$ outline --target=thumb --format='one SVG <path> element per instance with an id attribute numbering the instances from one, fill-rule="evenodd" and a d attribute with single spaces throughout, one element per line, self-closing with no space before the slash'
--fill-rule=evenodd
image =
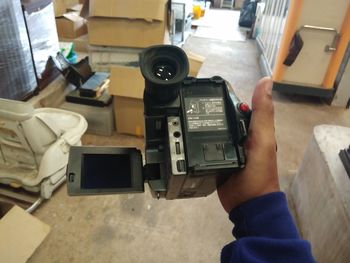
<path id="1" fill-rule="evenodd" d="M 269 78 L 262 78 L 258 83 L 255 89 L 252 99 L 252 116 L 249 129 L 251 138 L 254 142 L 254 144 L 264 144 L 264 145 L 272 143 L 275 144 L 274 137 L 275 133 L 274 128 L 274 109 L 272 99 L 272 80 Z M 273 140 L 271 143 L 269 140 Z"/>
<path id="2" fill-rule="evenodd" d="M 257 126 L 261 128 L 273 127 L 274 117 L 274 112 L 272 100 L 272 80 L 269 78 L 262 78 L 258 83 L 255 89 L 252 99 L 252 107 L 254 120 L 251 125 Z M 252 127 L 253 130 L 256 127 Z"/>
<path id="3" fill-rule="evenodd" d="M 218 189 L 218 194 L 221 202 L 225 210 L 229 212 L 238 205 L 250 199 L 261 195 L 279 190 L 277 170 L 276 149 L 274 129 L 274 113 L 271 93 L 272 85 L 272 81 L 268 78 L 264 78 L 258 82 L 253 95 L 252 102 L 252 114 L 249 131 L 249 135 L 245 143 L 246 156 L 247 158 L 246 167 L 238 173 L 231 177 L 222 185 Z"/>

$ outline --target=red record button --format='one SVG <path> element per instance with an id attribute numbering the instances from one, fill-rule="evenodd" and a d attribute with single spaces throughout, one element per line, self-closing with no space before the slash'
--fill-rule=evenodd
<path id="1" fill-rule="evenodd" d="M 244 103 L 240 103 L 238 107 L 239 111 L 243 113 L 248 113 L 250 110 L 250 108 L 248 104 L 243 102 Z"/>

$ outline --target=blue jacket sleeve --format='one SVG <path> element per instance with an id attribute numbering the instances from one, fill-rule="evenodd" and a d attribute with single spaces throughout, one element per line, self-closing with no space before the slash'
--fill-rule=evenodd
<path id="1" fill-rule="evenodd" d="M 234 209 L 230 213 L 229 218 L 235 225 L 232 232 L 237 240 L 225 246 L 221 252 L 221 263 L 231 262 L 238 263 L 242 262 L 259 263 L 267 262 L 272 263 L 278 262 L 289 263 L 295 262 L 302 263 L 315 262 L 312 255 L 310 244 L 306 241 L 300 238 L 288 208 L 286 198 L 284 192 L 274 192 L 263 196 L 252 199 Z"/>

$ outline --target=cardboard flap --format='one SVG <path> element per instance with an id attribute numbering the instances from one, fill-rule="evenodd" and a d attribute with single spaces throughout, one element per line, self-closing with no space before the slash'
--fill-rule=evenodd
<path id="1" fill-rule="evenodd" d="M 90 0 L 89 9 L 90 17 L 107 17 L 122 18 L 139 19 L 143 19 L 147 21 L 154 21 L 152 20 L 163 21 L 164 19 L 164 13 L 168 0 L 126 0 Z"/>
<path id="2" fill-rule="evenodd" d="M 80 13 L 83 7 L 83 4 L 76 4 L 72 6 L 67 9 L 68 12 L 76 12 Z"/>
<path id="3" fill-rule="evenodd" d="M 142 99 L 144 90 L 144 79 L 142 75 L 139 67 L 111 66 L 110 85 L 110 94 L 120 96 L 132 98 Z"/>
<path id="4" fill-rule="evenodd" d="M 14 206 L 4 217 L 0 219 L 0 258 L 2 262 L 13 263 L 17 263 L 26 262 L 36 249 L 50 232 L 50 227 L 39 220 L 22 209 L 16 206 Z"/>
<path id="5" fill-rule="evenodd" d="M 78 14 L 74 12 L 70 12 L 70 13 L 63 14 L 63 17 L 73 22 L 79 22 L 83 20 L 83 18 L 78 15 Z"/>
<path id="6" fill-rule="evenodd" d="M 81 10 L 80 15 L 82 17 L 85 19 L 87 19 L 89 15 L 89 2 L 91 1 L 87 0 L 84 0 L 83 6 Z"/>

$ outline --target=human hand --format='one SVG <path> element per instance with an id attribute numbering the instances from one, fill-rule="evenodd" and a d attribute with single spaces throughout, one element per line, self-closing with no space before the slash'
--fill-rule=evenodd
<path id="1" fill-rule="evenodd" d="M 271 94 L 272 86 L 272 80 L 269 78 L 263 78 L 258 83 L 255 89 L 252 99 L 252 115 L 249 130 L 249 134 L 245 144 L 246 160 L 247 158 L 246 167 L 237 174 L 232 175 L 226 182 L 217 189 L 218 194 L 221 204 L 228 213 L 234 208 L 244 202 L 256 197 L 269 193 L 279 191 L 279 184 L 277 170 L 276 147 L 274 124 L 274 111 Z"/>

